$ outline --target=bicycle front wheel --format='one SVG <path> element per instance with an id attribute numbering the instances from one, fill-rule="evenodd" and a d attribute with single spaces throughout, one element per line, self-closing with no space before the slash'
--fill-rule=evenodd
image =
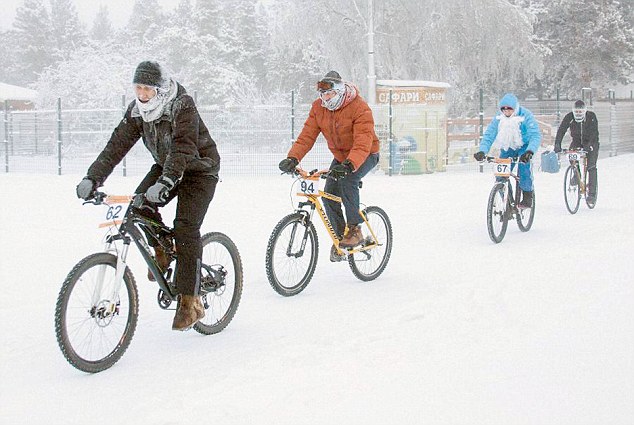
<path id="1" fill-rule="evenodd" d="M 580 203 L 581 193 L 579 189 L 580 185 L 580 177 L 579 172 L 576 166 L 570 165 L 566 170 L 564 182 L 564 196 L 566 207 L 570 214 L 575 214 L 578 210 Z"/>
<path id="2" fill-rule="evenodd" d="M 508 224 L 508 205 L 504 198 L 507 182 L 496 182 L 491 190 L 488 201 L 487 212 L 487 227 L 489 236 L 494 243 L 498 243 L 502 241 L 506 232 Z"/>
<path id="3" fill-rule="evenodd" d="M 531 228 L 533 221 L 535 213 L 535 191 L 533 191 L 532 203 L 530 208 L 518 208 L 518 211 L 516 215 L 516 219 L 519 229 L 523 232 L 527 232 Z"/>
<path id="4" fill-rule="evenodd" d="M 371 206 L 362 211 L 367 221 L 360 224 L 363 233 L 366 237 L 362 245 L 369 246 L 376 244 L 376 246 L 353 254 L 348 256 L 349 265 L 354 275 L 362 281 L 370 281 L 376 279 L 385 269 L 390 258 L 393 240 L 392 228 L 390 220 L 385 211 L 375 206 Z M 376 237 L 375 241 L 372 235 Z"/>
<path id="5" fill-rule="evenodd" d="M 316 231 L 313 224 L 303 215 L 299 213 L 293 213 L 283 218 L 275 227 L 269 239 L 266 254 L 266 273 L 270 284 L 277 293 L 284 296 L 293 296 L 303 291 L 310 281 L 315 271 L 318 257 L 318 243 Z"/>
<path id="6" fill-rule="evenodd" d="M 55 328 L 58 343 L 63 355 L 71 365 L 84 372 L 95 373 L 110 368 L 121 358 L 130 343 L 136 328 L 138 313 L 138 293 L 134 279 L 128 267 L 124 272 L 123 280 L 118 291 L 114 286 L 118 284 L 115 279 L 117 262 L 117 257 L 109 253 L 102 252 L 91 255 L 80 261 L 71 271 L 63 283 L 57 299 L 55 315 Z"/>
<path id="7" fill-rule="evenodd" d="M 205 312 L 205 317 L 193 325 L 193 329 L 204 335 L 215 334 L 223 330 L 232 320 L 240 303 L 243 286 L 243 271 L 241 259 L 238 249 L 232 240 L 221 232 L 210 232 L 202 236 L 201 294 L 201 298 Z"/>

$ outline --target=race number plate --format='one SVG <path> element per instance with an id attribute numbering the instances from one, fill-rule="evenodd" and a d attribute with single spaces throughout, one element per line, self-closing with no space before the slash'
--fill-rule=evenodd
<path id="1" fill-rule="evenodd" d="M 132 197 L 130 196 L 108 196 L 105 201 L 103 205 L 107 207 L 105 214 L 105 222 L 99 224 L 99 228 L 114 226 L 121 224 L 125 211 L 126 205 L 131 201 Z"/>
<path id="2" fill-rule="evenodd" d="M 570 161 L 580 161 L 584 156 L 584 154 L 579 152 L 568 152 L 567 154 L 569 162 Z"/>
<path id="3" fill-rule="evenodd" d="M 319 178 L 310 178 L 308 179 L 300 179 L 299 182 L 299 187 L 298 185 L 299 190 L 298 194 L 303 195 L 318 195 L 320 188 L 320 184 L 321 182 Z"/>
<path id="4" fill-rule="evenodd" d="M 497 177 L 509 177 L 511 173 L 511 158 L 501 159 L 499 158 L 495 160 L 492 168 L 493 170 L 493 174 Z"/>

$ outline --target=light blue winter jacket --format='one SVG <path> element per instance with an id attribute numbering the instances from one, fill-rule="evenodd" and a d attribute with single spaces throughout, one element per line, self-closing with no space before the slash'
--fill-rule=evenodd
<path id="1" fill-rule="evenodd" d="M 524 119 L 520 124 L 520 129 L 522 140 L 524 144 L 521 148 L 517 149 L 517 153 L 520 154 L 530 149 L 534 154 L 540 146 L 542 137 L 538 124 L 531 111 L 525 108 L 520 106 L 517 98 L 514 94 L 506 93 L 499 102 L 499 109 L 503 106 L 511 106 L 515 111 L 514 115 Z M 500 122 L 499 117 L 496 116 L 487 127 L 479 146 L 479 150 L 487 154 L 498 135 L 498 127 Z M 503 113 L 499 111 L 498 115 Z"/>

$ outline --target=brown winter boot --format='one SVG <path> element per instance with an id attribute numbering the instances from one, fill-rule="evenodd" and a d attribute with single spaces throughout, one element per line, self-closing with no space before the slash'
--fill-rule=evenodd
<path id="1" fill-rule="evenodd" d="M 179 298 L 178 305 L 172 326 L 172 330 L 178 330 L 183 331 L 188 329 L 205 316 L 203 305 L 199 296 L 191 295 L 180 295 Z"/>
<path id="2" fill-rule="evenodd" d="M 164 273 L 170 265 L 170 258 L 163 248 L 159 246 L 154 247 L 155 253 L 155 258 L 161 272 Z M 156 281 L 155 277 L 148 268 L 148 280 L 152 281 L 152 282 Z"/>
<path id="3" fill-rule="evenodd" d="M 359 226 L 355 224 L 350 224 L 347 232 L 342 240 L 339 245 L 342 248 L 352 248 L 362 243 L 363 239 L 364 239 L 361 230 Z"/>

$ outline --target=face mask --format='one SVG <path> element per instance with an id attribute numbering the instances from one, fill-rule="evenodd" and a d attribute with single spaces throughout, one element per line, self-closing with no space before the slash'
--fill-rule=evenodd
<path id="1" fill-rule="evenodd" d="M 580 122 L 584 120 L 585 118 L 586 113 L 586 109 L 584 108 L 580 109 L 574 109 L 573 111 L 573 115 L 576 122 Z"/>

